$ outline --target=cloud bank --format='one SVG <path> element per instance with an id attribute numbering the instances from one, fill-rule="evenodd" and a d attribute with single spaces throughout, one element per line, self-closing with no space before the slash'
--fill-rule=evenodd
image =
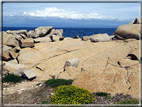
<path id="1" fill-rule="evenodd" d="M 49 7 L 51 8 L 46 8 L 43 10 L 37 10 L 34 12 L 29 12 L 29 13 L 24 11 L 23 14 L 24 16 L 28 16 L 41 17 L 57 17 L 61 18 L 74 19 L 99 19 L 103 18 L 99 16 L 98 13 L 95 12 L 91 13 L 83 13 L 75 11 L 68 11 L 63 9 L 59 9 L 55 7 Z"/>

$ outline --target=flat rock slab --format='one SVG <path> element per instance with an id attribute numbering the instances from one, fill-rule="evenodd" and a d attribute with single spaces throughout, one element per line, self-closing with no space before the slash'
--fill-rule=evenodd
<path id="1" fill-rule="evenodd" d="M 36 77 L 36 71 L 32 69 L 29 69 L 23 72 L 23 73 L 28 79 L 32 79 L 32 78 Z"/>

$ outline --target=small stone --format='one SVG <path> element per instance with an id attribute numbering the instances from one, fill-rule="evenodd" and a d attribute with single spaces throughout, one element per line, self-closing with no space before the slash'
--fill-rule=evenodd
<path id="1" fill-rule="evenodd" d="M 51 93 L 51 96 L 55 94 L 53 93 Z"/>
<path id="2" fill-rule="evenodd" d="M 38 85 L 41 86 L 42 86 L 42 84 Z"/>
<path id="3" fill-rule="evenodd" d="M 19 89 L 22 90 L 26 90 L 24 89 Z"/>

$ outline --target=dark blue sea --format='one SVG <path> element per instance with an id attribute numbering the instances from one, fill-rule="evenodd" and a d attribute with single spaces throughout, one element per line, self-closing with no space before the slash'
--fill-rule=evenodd
<path id="1" fill-rule="evenodd" d="M 76 36 L 77 34 L 81 39 L 83 36 L 87 36 L 100 33 L 108 33 L 106 34 L 111 35 L 115 32 L 116 28 L 55 28 L 54 26 L 54 29 L 63 29 L 63 36 L 66 37 L 72 37 L 72 38 Z M 34 30 L 38 27 L 3 27 L 2 31 L 13 30 L 20 30 L 24 29 L 28 31 L 27 32 L 31 30 Z"/>

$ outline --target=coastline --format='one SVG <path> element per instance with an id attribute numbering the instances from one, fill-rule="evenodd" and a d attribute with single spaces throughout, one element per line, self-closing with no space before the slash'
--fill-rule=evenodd
<path id="1" fill-rule="evenodd" d="M 59 29 L 55 30 L 52 26 L 45 27 L 39 27 L 33 31 L 28 32 L 25 30 L 9 31 L 3 32 L 3 51 L 2 55 L 3 61 L 3 76 L 10 74 L 20 75 L 18 76 L 26 75 L 28 79 L 34 78 L 33 83 L 26 85 L 27 83 L 20 84 L 10 87 L 11 89 L 7 89 L 3 90 L 4 96 L 8 95 L 6 94 L 22 93 L 22 91 L 16 92 L 23 87 L 25 87 L 24 91 L 28 90 L 29 87 L 34 84 L 34 85 L 40 82 L 44 82 L 49 79 L 54 79 L 52 78 L 58 79 L 60 78 L 70 80 L 74 80 L 73 84 L 79 87 L 85 88 L 91 92 L 108 92 L 114 95 L 118 93 L 122 93 L 131 95 L 135 98 L 140 98 L 139 94 L 140 90 L 139 85 L 139 68 L 140 62 L 139 64 L 140 59 L 139 50 L 139 41 L 137 35 L 137 31 L 133 36 L 125 35 L 126 37 L 120 35 L 119 32 L 124 34 L 121 30 L 116 30 L 112 36 L 108 36 L 106 33 L 102 34 L 88 35 L 90 36 L 80 38 L 76 36 L 75 38 L 63 37 L 63 30 Z M 71 61 L 71 60 L 78 57 L 79 61 Z M 70 65 L 65 66 L 68 60 L 70 61 Z M 30 75 L 26 73 L 27 71 L 32 73 Z M 74 63 L 78 66 L 73 67 Z M 137 26 L 137 24 L 133 26 Z"/>

